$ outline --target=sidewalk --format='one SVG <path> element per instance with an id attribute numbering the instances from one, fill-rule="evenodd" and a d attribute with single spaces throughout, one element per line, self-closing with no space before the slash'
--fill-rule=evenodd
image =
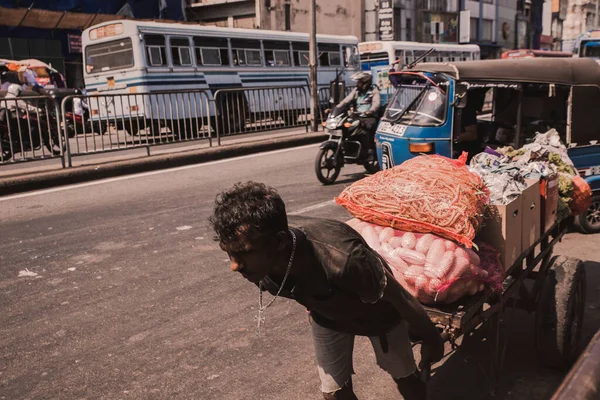
<path id="1" fill-rule="evenodd" d="M 61 159 L 52 159 L 18 164 L 0 165 L 0 195 L 5 195 L 57 186 L 130 174 L 205 162 L 256 153 L 316 143 L 325 140 L 328 136 L 323 132 L 307 132 L 305 127 L 228 136 L 221 138 L 221 145 L 217 146 L 217 140 L 213 137 L 212 148 L 207 140 L 169 144 L 150 147 L 151 156 L 148 156 L 146 147 L 104 153 L 72 157 L 72 168 L 62 168 Z"/>

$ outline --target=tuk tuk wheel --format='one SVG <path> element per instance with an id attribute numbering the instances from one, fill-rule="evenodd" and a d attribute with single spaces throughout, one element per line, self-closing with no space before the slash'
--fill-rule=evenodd
<path id="1" fill-rule="evenodd" d="M 600 193 L 596 193 L 592 198 L 591 203 L 589 208 L 581 214 L 575 218 L 575 222 L 578 227 L 585 233 L 600 233 Z"/>
<path id="2" fill-rule="evenodd" d="M 340 150 L 337 157 L 335 157 L 337 145 L 329 144 L 323 148 L 320 148 L 315 159 L 315 172 L 318 179 L 322 184 L 326 185 L 333 184 L 339 175 L 340 172 L 343 165 L 343 156 Z"/>
<path id="3" fill-rule="evenodd" d="M 377 160 L 373 160 L 375 161 L 368 161 L 363 164 L 364 167 L 368 174 L 374 174 L 380 170 L 379 165 Z"/>
<path id="4" fill-rule="evenodd" d="M 560 256 L 556 256 L 551 259 L 551 264 L 538 299 L 535 320 L 535 346 L 538 359 L 545 365 L 561 370 L 568 370 L 577 358 L 582 329 L 586 292 L 586 275 L 582 261 L 575 258 Z"/>

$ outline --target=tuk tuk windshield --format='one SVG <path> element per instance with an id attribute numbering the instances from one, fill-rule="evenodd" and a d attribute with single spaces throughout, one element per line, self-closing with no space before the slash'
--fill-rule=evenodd
<path id="1" fill-rule="evenodd" d="M 436 82 L 423 76 L 403 74 L 400 78 L 395 79 L 395 83 L 396 89 L 395 94 L 383 118 L 387 121 L 419 126 L 436 126 L 444 123 L 446 116 L 447 98 L 445 82 Z"/>

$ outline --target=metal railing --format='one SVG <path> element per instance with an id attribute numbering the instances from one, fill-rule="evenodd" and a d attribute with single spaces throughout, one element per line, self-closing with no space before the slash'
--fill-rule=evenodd
<path id="1" fill-rule="evenodd" d="M 310 113 L 309 92 L 307 86 L 300 86 L 247 88 L 231 88 L 217 90 L 214 95 L 214 105 L 217 137 L 219 145 L 221 136 L 248 132 L 267 131 L 267 130 L 305 126 L 308 132 L 310 120 Z"/>
<path id="2" fill-rule="evenodd" d="M 118 94 L 103 94 L 87 96 L 70 95 L 59 100 L 50 96 L 29 96 L 16 99 L 0 99 L 0 118 L 3 112 L 7 117 L 0 121 L 0 135 L 2 147 L 0 165 L 11 163 L 61 157 L 64 168 L 72 166 L 71 157 L 145 147 L 149 156 L 151 146 L 190 141 L 207 140 L 209 146 L 213 145 L 213 138 L 217 138 L 218 146 L 224 136 L 286 128 L 303 127 L 308 131 L 311 119 L 309 89 L 305 86 L 273 87 L 219 89 L 213 93 L 201 90 Z"/>
<path id="3" fill-rule="evenodd" d="M 0 98 L 0 164 L 11 162 L 20 162 L 33 160 L 63 157 L 66 149 L 59 120 L 60 112 L 56 103 L 50 96 L 26 96 L 15 98 Z"/>
<path id="4" fill-rule="evenodd" d="M 204 91 L 180 91 L 178 92 L 156 92 L 145 94 L 112 94 L 89 96 L 69 96 L 64 98 L 61 105 L 61 112 L 64 123 L 65 137 L 69 138 L 69 157 L 73 156 L 143 147 L 147 149 L 154 145 L 205 139 L 211 140 L 211 133 L 209 101 L 209 94 Z M 73 108 L 88 109 L 83 115 L 75 115 Z M 74 107 L 75 102 L 84 103 L 85 107 Z"/>

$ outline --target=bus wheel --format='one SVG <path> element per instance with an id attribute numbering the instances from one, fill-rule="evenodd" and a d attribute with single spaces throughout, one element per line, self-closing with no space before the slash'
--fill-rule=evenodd
<path id="1" fill-rule="evenodd" d="M 92 122 L 92 131 L 97 134 L 99 135 L 103 135 L 107 132 L 106 131 L 107 126 L 105 122 L 95 121 L 96 122 Z"/>
<path id="2" fill-rule="evenodd" d="M 131 120 L 126 120 L 124 126 L 124 128 L 128 134 L 132 136 L 136 136 L 139 135 L 139 122 L 136 118 Z"/>

